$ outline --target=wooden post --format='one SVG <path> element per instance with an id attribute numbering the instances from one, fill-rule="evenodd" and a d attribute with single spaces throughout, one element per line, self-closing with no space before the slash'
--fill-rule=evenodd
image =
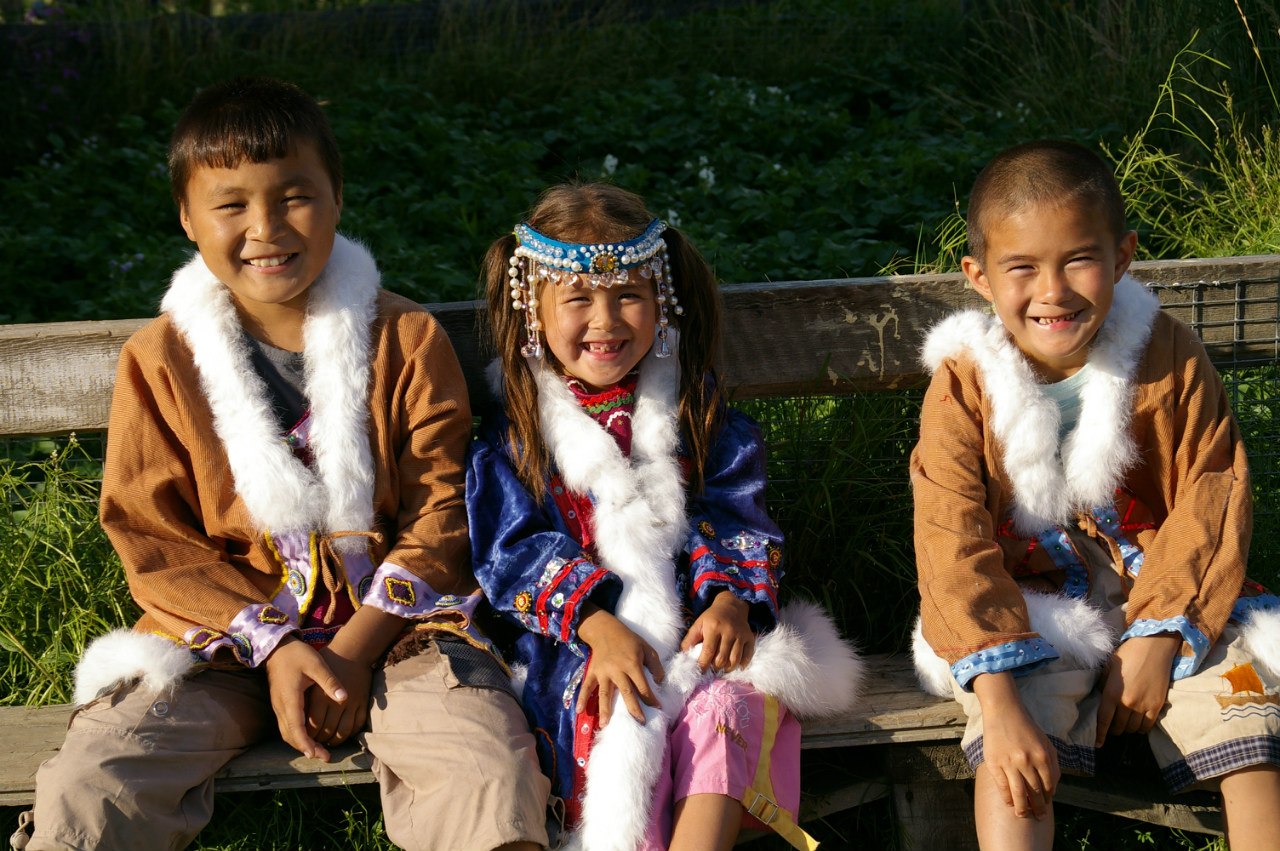
<path id="1" fill-rule="evenodd" d="M 969 778 L 972 774 L 958 744 L 949 743 L 944 745 L 890 746 L 886 755 L 886 767 L 893 786 L 893 796 L 899 832 L 899 845 L 905 851 L 931 851 L 936 848 L 951 851 L 977 851 L 978 847 Z"/>

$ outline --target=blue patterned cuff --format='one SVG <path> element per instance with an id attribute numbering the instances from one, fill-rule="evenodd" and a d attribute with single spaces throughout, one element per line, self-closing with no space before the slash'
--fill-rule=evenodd
<path id="1" fill-rule="evenodd" d="M 394 564 L 386 561 L 376 570 L 371 585 L 361 601 L 363 605 L 370 605 L 394 615 L 413 620 L 422 620 L 438 617 L 445 617 L 465 628 L 471 621 L 476 608 L 483 598 L 479 591 L 465 597 L 437 592 L 425 580 Z"/>
<path id="2" fill-rule="evenodd" d="M 1263 593 L 1256 596 L 1238 598 L 1232 609 L 1231 618 L 1238 622 L 1244 622 L 1254 611 L 1267 611 L 1280 608 L 1280 597 L 1270 593 Z"/>
<path id="3" fill-rule="evenodd" d="M 1185 643 L 1192 649 L 1193 655 L 1179 655 L 1175 657 L 1171 679 L 1178 680 L 1191 675 L 1200 667 L 1210 649 L 1210 643 L 1206 635 L 1196 627 L 1183 615 L 1162 620 L 1146 619 L 1137 620 L 1121 635 L 1121 643 L 1133 637 L 1142 637 L 1165 633 L 1176 633 L 1181 635 Z"/>
<path id="4" fill-rule="evenodd" d="M 980 650 L 961 659 L 951 666 L 952 674 L 962 688 L 969 690 L 973 679 L 980 674 L 1010 671 L 1016 676 L 1022 676 L 1056 659 L 1059 655 L 1050 643 L 1040 637 L 1014 641 Z"/>

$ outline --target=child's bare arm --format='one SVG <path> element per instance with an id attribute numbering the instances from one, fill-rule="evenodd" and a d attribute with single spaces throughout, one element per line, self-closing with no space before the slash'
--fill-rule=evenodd
<path id="1" fill-rule="evenodd" d="M 591 658 L 579 692 L 577 711 L 583 713 L 592 693 L 598 689 L 600 727 L 607 726 L 611 716 L 614 690 L 620 694 L 630 714 L 641 723 L 645 718 L 639 701 L 658 708 L 659 702 L 648 682 L 643 669 L 648 668 L 657 683 L 662 681 L 664 673 L 657 651 L 608 611 L 588 603 L 579 625 L 578 634 L 591 649 Z"/>
<path id="2" fill-rule="evenodd" d="M 750 661 L 754 652 L 756 637 L 748 622 L 749 604 L 723 589 L 713 600 L 711 604 L 692 624 L 681 645 L 681 651 L 687 650 L 701 643 L 703 648 L 699 658 L 699 666 L 704 670 L 711 666 L 718 671 L 729 671 L 746 666 Z"/>
<path id="3" fill-rule="evenodd" d="M 1165 706 L 1169 687 L 1173 660 L 1182 643 L 1182 637 L 1174 632 L 1149 636 L 1134 637 L 1125 641 L 1115 650 L 1109 663 L 1098 713 L 1096 746 L 1101 747 L 1107 735 L 1149 732 Z"/>
<path id="4" fill-rule="evenodd" d="M 973 688 L 982 706 L 984 761 L 1006 802 L 1019 817 L 1033 816 L 1039 818 L 1044 815 L 1061 776 L 1056 750 L 1046 735 L 1026 711 L 1011 672 L 981 674 L 973 680 Z"/>

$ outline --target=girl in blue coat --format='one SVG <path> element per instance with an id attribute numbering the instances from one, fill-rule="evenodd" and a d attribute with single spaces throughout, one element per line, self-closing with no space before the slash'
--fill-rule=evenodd
<path id="1" fill-rule="evenodd" d="M 497 358 L 492 377 L 504 414 L 486 421 L 469 457 L 467 497 L 475 573 L 494 607 L 521 630 L 510 652 L 523 679 L 522 702 L 538 740 L 542 765 L 564 803 L 570 846 L 591 849 L 728 849 L 744 823 L 763 822 L 801 849 L 815 844 L 795 823 L 799 792 L 799 725 L 796 717 L 840 713 L 852 704 L 861 664 L 819 608 L 798 602 L 779 610 L 782 535 L 765 510 L 764 446 L 756 424 L 725 406 L 714 364 L 719 332 L 719 297 L 712 270 L 680 232 L 655 218 L 637 196 L 609 185 L 585 184 L 552 187 L 513 234 L 496 241 L 486 256 L 484 279 Z"/>

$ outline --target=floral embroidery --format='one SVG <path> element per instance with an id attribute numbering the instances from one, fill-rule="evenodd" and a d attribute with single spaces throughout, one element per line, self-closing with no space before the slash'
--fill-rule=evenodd
<path id="1" fill-rule="evenodd" d="M 724 680 L 717 679 L 694 695 L 687 704 L 687 712 L 698 717 L 713 717 L 720 723 L 728 725 L 744 725 L 750 722 L 750 710 L 746 700 L 738 694 L 732 684 Z"/>
<path id="2" fill-rule="evenodd" d="M 395 603 L 409 607 L 415 606 L 416 601 L 416 595 L 412 585 L 409 581 L 393 577 L 388 577 L 384 580 L 388 598 Z"/>
<path id="3" fill-rule="evenodd" d="M 526 613 L 531 609 L 533 600 L 531 592 L 523 591 L 517 594 L 514 599 L 514 605 L 516 610 L 521 613 Z"/>

